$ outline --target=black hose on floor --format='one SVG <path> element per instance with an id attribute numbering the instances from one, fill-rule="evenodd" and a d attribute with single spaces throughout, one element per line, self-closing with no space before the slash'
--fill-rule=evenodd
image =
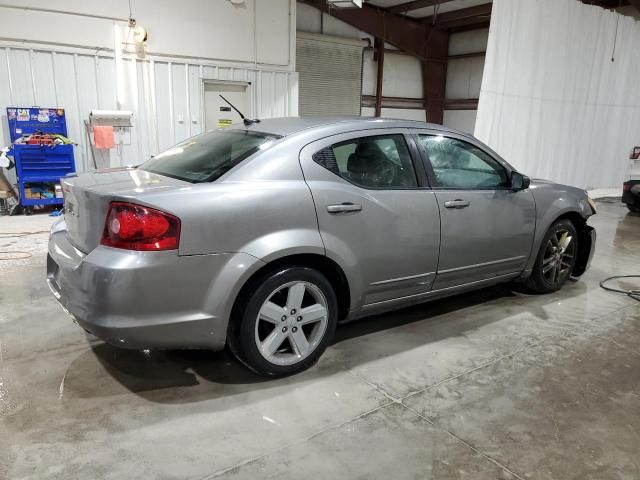
<path id="1" fill-rule="evenodd" d="M 605 283 L 613 280 L 626 279 L 631 278 L 640 279 L 640 275 L 619 275 L 607 278 L 603 280 L 599 283 L 600 287 L 608 291 L 624 294 L 636 300 L 640 301 L 640 289 L 628 290 L 606 286 Z"/>

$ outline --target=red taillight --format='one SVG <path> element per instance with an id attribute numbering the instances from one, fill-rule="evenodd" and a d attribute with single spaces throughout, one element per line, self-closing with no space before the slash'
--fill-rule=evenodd
<path id="1" fill-rule="evenodd" d="M 630 191 L 631 189 L 631 183 L 629 182 L 624 182 L 623 185 L 623 191 Z"/>
<path id="2" fill-rule="evenodd" d="M 106 219 L 103 235 L 101 241 L 102 245 L 118 248 L 142 251 L 153 251 L 177 249 L 179 245 L 180 221 L 177 217 L 155 209 L 135 204 L 120 202 L 111 202 Z"/>

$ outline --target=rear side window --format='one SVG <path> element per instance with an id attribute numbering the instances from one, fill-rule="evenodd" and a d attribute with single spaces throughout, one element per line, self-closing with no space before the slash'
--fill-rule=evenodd
<path id="1" fill-rule="evenodd" d="M 338 143 L 317 152 L 313 156 L 314 161 L 348 181 L 364 188 L 381 189 L 392 189 L 413 188 L 417 187 L 417 179 L 409 151 L 404 136 L 400 134 L 361 137 Z"/>
<path id="2" fill-rule="evenodd" d="M 260 150 L 268 148 L 279 136 L 264 133 L 252 132 L 241 130 L 231 130 L 210 132 L 195 136 L 153 157 L 138 168 L 142 170 L 194 183 L 214 181 L 243 160 Z"/>

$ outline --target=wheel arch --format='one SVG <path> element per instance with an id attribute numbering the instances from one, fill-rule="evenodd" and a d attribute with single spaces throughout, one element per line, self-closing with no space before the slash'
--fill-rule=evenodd
<path id="1" fill-rule="evenodd" d="M 530 256 L 522 275 L 522 278 L 526 278 L 530 275 L 536 260 L 544 238 L 550 227 L 559 220 L 568 219 L 574 224 L 579 236 L 578 243 L 584 245 L 586 243 L 581 241 L 582 232 L 591 228 L 586 225 L 587 218 L 578 208 L 565 206 L 565 208 L 559 209 L 552 211 L 549 209 L 545 215 L 537 220 L 536 230 Z M 579 244 L 579 255 L 582 249 Z"/>
<path id="2" fill-rule="evenodd" d="M 555 222 L 566 219 L 571 221 L 577 230 L 579 231 L 586 225 L 587 219 L 583 216 L 581 212 L 574 210 L 570 210 L 572 211 L 567 211 L 558 216 L 548 224 L 547 231 Z"/>
<path id="3" fill-rule="evenodd" d="M 233 327 L 234 319 L 238 317 L 239 309 L 242 303 L 253 289 L 254 285 L 271 272 L 294 266 L 312 268 L 317 270 L 325 276 L 333 287 L 338 301 L 338 320 L 342 320 L 348 316 L 351 305 L 350 289 L 349 282 L 343 269 L 333 260 L 324 255 L 313 253 L 298 253 L 284 256 L 271 260 L 256 271 L 246 280 L 240 289 L 234 301 L 229 322 L 228 333 Z"/>
<path id="4" fill-rule="evenodd" d="M 561 215 L 552 222 L 551 225 L 560 220 L 568 219 L 575 227 L 578 234 L 578 247 L 577 258 L 572 273 L 572 277 L 579 277 L 586 271 L 589 265 L 591 257 L 592 245 L 594 238 L 591 233 L 594 227 L 587 225 L 587 218 L 584 217 L 582 213 L 575 211 L 570 211 Z"/>
<path id="5" fill-rule="evenodd" d="M 578 257 L 571 276 L 577 277 L 583 274 L 587 269 L 589 262 L 592 244 L 591 230 L 594 230 L 587 223 L 588 218 L 579 209 L 565 209 L 564 211 L 555 213 L 549 220 L 545 220 L 537 238 L 532 253 L 530 260 L 527 266 L 525 277 L 530 274 L 541 247 L 541 243 L 546 233 L 552 225 L 561 220 L 569 220 L 575 227 L 578 233 Z"/>

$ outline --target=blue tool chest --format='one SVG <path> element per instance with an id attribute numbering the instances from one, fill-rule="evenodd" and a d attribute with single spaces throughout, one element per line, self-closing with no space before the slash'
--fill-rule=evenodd
<path id="1" fill-rule="evenodd" d="M 21 204 L 25 207 L 31 207 L 37 205 L 61 205 L 63 201 L 60 189 L 54 187 L 60 183 L 60 178 L 75 171 L 73 144 L 33 144 L 19 143 L 20 139 L 27 135 L 38 134 L 57 134 L 67 136 L 66 119 L 64 109 L 34 107 L 30 108 L 10 107 L 7 111 L 10 137 L 12 144 L 9 154 L 13 156 L 16 166 L 16 172 Z"/>

